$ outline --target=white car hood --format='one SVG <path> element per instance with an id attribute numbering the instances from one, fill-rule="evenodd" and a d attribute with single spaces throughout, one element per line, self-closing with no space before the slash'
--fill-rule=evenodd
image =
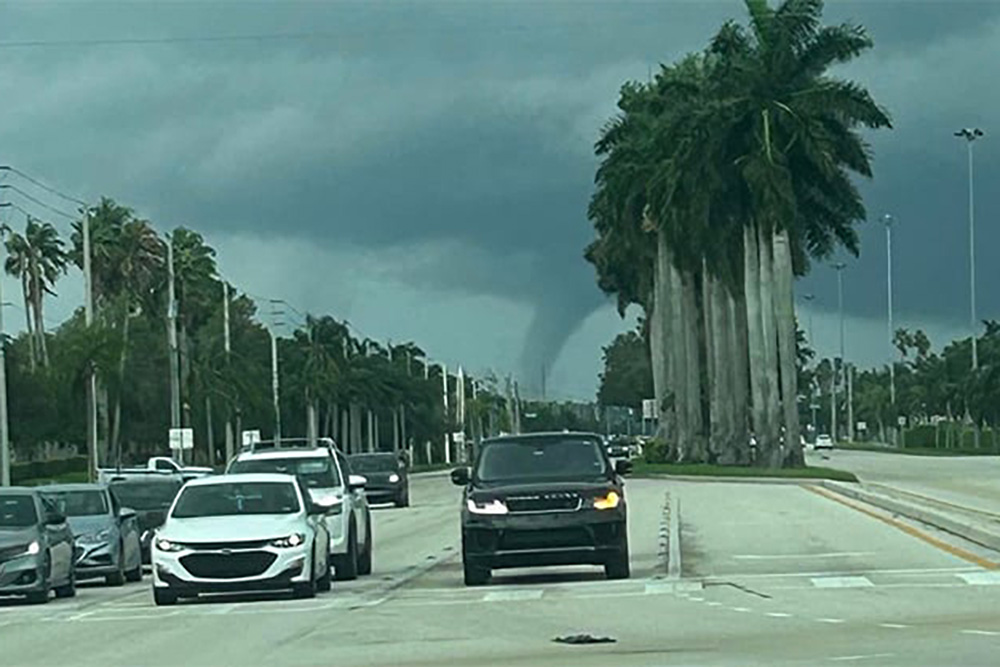
<path id="1" fill-rule="evenodd" d="M 280 538 L 298 532 L 303 532 L 306 526 L 303 515 L 298 514 L 290 515 L 244 515 L 194 518 L 169 518 L 157 532 L 157 537 L 182 543 L 242 541 L 250 541 Z"/>

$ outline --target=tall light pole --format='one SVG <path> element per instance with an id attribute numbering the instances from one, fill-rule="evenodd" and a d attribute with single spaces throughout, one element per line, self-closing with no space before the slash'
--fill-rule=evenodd
<path id="1" fill-rule="evenodd" d="M 842 262 L 838 262 L 832 266 L 837 272 L 838 296 L 839 326 L 839 356 L 841 368 L 845 367 L 844 351 L 845 339 L 843 300 L 843 288 L 842 273 L 847 264 Z M 839 380 L 837 374 L 837 366 L 835 362 L 833 372 L 833 387 L 831 407 L 831 437 L 835 443 L 837 439 L 837 404 L 839 384 Z"/>
<path id="2" fill-rule="evenodd" d="M 5 347 L 5 335 L 3 311 L 4 306 L 3 295 L 3 285 L 2 268 L 4 264 L 3 254 L 5 249 L 3 236 L 5 229 L 2 223 L 0 223 L 0 486 L 11 486 L 11 465 L 7 395 Z"/>
<path id="3" fill-rule="evenodd" d="M 177 332 L 177 309 L 174 258 L 174 233 L 167 238 L 168 290 L 168 307 L 167 311 L 168 323 L 168 347 L 170 382 L 170 419 L 171 429 L 177 429 L 181 427 L 181 413 L 179 375 L 179 354 Z M 176 449 L 179 462 L 183 463 L 183 448 Z M 89 255 L 85 251 L 85 257 Z"/>
<path id="4" fill-rule="evenodd" d="M 281 421 L 279 367 L 277 335 L 276 328 L 284 323 L 278 319 L 284 313 L 277 306 L 284 303 L 282 300 L 270 300 L 272 311 L 272 325 L 270 333 L 271 355 L 272 396 L 275 421 L 274 426 L 274 440 L 276 445 L 280 447 L 281 439 Z"/>
<path id="5" fill-rule="evenodd" d="M 814 294 L 804 294 L 803 298 L 809 306 L 808 308 L 809 314 L 808 327 L 809 345 L 815 353 L 816 347 L 814 338 L 813 317 L 813 311 L 812 304 L 816 298 Z M 817 395 L 816 388 L 816 380 L 814 375 L 811 388 L 810 401 L 811 416 L 810 429 L 812 432 L 811 437 L 814 437 L 816 428 L 816 414 L 818 407 L 816 404 Z"/>
<path id="6" fill-rule="evenodd" d="M 894 220 L 890 214 L 886 214 L 883 218 L 885 224 L 887 257 L 887 312 L 889 365 L 890 395 L 891 406 L 894 410 L 896 403 L 896 396 L 894 370 L 895 360 L 893 305 L 892 270 L 892 227 Z"/>
<path id="7" fill-rule="evenodd" d="M 90 473 L 91 481 L 96 481 L 98 476 L 98 446 L 97 403 L 96 405 L 97 389 L 96 374 L 93 364 L 89 364 L 86 391 L 87 415 L 87 435 L 88 457 L 90 461 Z M 85 312 L 85 323 L 89 332 L 93 324 L 94 315 L 93 292 L 93 274 L 90 229 L 90 210 L 84 205 L 82 212 L 82 232 Z"/>
<path id="8" fill-rule="evenodd" d="M 978 370 L 978 359 L 976 333 L 978 328 L 976 310 L 975 255 L 974 195 L 974 174 L 973 145 L 976 140 L 985 134 L 980 128 L 964 128 L 954 133 L 955 137 L 966 139 L 968 151 L 968 200 L 969 234 L 970 286 L 970 310 L 972 371 Z"/>
<path id="9" fill-rule="evenodd" d="M 813 324 L 813 310 L 811 305 L 815 298 L 815 294 L 807 294 L 802 297 L 809 305 L 809 320 L 808 324 L 809 330 L 809 344 L 815 352 L 815 346 Z"/>

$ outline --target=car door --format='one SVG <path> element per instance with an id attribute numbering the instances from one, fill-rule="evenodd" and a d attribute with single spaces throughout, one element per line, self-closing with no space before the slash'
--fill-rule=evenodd
<path id="1" fill-rule="evenodd" d="M 349 479 L 353 472 L 347 459 L 338 451 L 336 457 L 342 475 L 342 479 L 345 486 L 345 495 L 350 495 L 352 507 L 358 532 L 358 538 L 359 548 L 367 549 L 368 545 L 366 541 L 370 532 L 368 524 L 370 519 L 368 510 L 367 501 L 364 489 L 350 490 Z"/>
<path id="2" fill-rule="evenodd" d="M 55 504 L 46 498 L 39 496 L 40 506 L 39 516 L 41 516 L 44 523 L 43 529 L 46 534 L 51 561 L 51 577 L 53 582 L 63 582 L 68 581 L 75 566 L 74 559 L 74 538 L 66 517 L 61 514 Z"/>
<path id="3" fill-rule="evenodd" d="M 329 547 L 330 535 L 326 522 L 327 516 L 323 514 L 311 514 L 309 504 L 313 502 L 308 486 L 297 476 L 295 482 L 304 506 L 306 520 L 313 530 L 314 538 L 313 555 L 319 560 L 313 567 L 317 577 L 321 577 L 329 569 Z M 316 547 L 321 544 L 323 548 Z"/>
<path id="4" fill-rule="evenodd" d="M 119 527 L 122 541 L 124 569 L 130 571 L 141 564 L 141 551 L 138 518 L 134 512 L 129 518 L 123 518 L 121 514 L 122 507 L 115 495 L 108 490 L 105 490 L 114 517 Z"/>

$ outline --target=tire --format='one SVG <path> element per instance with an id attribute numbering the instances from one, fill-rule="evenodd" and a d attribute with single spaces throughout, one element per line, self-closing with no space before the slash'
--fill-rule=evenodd
<path id="1" fill-rule="evenodd" d="M 471 561 L 466 552 L 465 541 L 463 536 L 462 553 L 463 575 L 465 586 L 481 586 L 487 584 L 492 576 L 491 568 L 476 564 Z"/>
<path id="2" fill-rule="evenodd" d="M 607 560 L 604 566 L 605 570 L 606 578 L 610 580 L 617 580 L 628 579 L 630 576 L 630 562 L 628 544 L 626 539 L 619 550 Z"/>
<path id="3" fill-rule="evenodd" d="M 26 595 L 27 601 L 31 604 L 45 604 L 49 602 L 51 589 L 51 556 L 47 551 L 43 571 L 43 582 L 41 590 L 31 592 Z"/>
<path id="4" fill-rule="evenodd" d="M 357 579 L 358 575 L 358 547 L 356 529 L 355 525 L 352 520 L 349 527 L 348 544 L 347 554 L 336 556 L 334 561 L 335 569 L 335 578 L 339 581 L 348 581 Z"/>
<path id="5" fill-rule="evenodd" d="M 317 592 L 329 592 L 332 587 L 332 578 L 333 576 L 331 564 L 328 559 L 324 574 L 317 581 Z"/>
<path id="6" fill-rule="evenodd" d="M 396 500 L 394 505 L 398 508 L 402 508 L 409 507 L 409 498 L 408 489 L 401 494 Z"/>
<path id="7" fill-rule="evenodd" d="M 138 582 L 142 581 L 143 577 L 143 566 L 142 561 L 140 556 L 139 562 L 134 569 L 125 573 L 125 577 L 127 581 L 132 582 Z"/>
<path id="8" fill-rule="evenodd" d="M 57 598 L 71 598 L 76 596 L 75 567 L 71 566 L 71 569 L 68 583 L 63 586 L 55 588 L 55 594 Z"/>
<path id="9" fill-rule="evenodd" d="M 293 597 L 297 599 L 307 599 L 316 598 L 318 587 L 315 570 L 314 568 L 310 573 L 310 577 L 307 582 L 295 584 L 293 588 Z"/>
<path id="10" fill-rule="evenodd" d="M 370 575 L 372 571 L 373 559 L 373 547 L 371 527 L 371 519 L 369 515 L 366 530 L 365 548 L 361 553 L 358 565 L 358 574 L 365 576 Z"/>
<path id="11" fill-rule="evenodd" d="M 153 587 L 153 592 L 154 602 L 156 606 L 171 606 L 177 604 L 178 597 L 176 594 L 168 590 Z"/>
<path id="12" fill-rule="evenodd" d="M 125 582 L 124 561 L 124 555 L 120 556 L 117 572 L 107 575 L 105 579 L 107 585 L 116 587 L 123 586 Z"/>

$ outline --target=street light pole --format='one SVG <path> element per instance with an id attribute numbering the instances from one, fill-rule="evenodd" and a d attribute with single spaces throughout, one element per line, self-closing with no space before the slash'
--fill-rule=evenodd
<path id="1" fill-rule="evenodd" d="M 974 178 L 973 143 L 985 134 L 978 128 L 964 128 L 955 132 L 955 136 L 966 139 L 968 154 L 968 206 L 969 228 L 970 289 L 970 313 L 972 370 L 976 371 L 978 367 L 978 359 L 976 333 L 977 329 L 975 267 Z"/>
<path id="2" fill-rule="evenodd" d="M 0 486 L 11 486 L 11 464 L 7 396 L 5 348 L 5 333 L 3 312 L 4 304 L 3 300 L 2 269 L 4 263 L 3 256 L 5 248 L 3 236 L 4 228 L 0 223 Z"/>
<path id="3" fill-rule="evenodd" d="M 809 305 L 809 320 L 808 324 L 809 330 L 809 344 L 815 352 L 815 346 L 813 324 L 813 310 L 811 305 L 815 298 L 815 294 L 807 294 L 802 297 Z"/>
<path id="4" fill-rule="evenodd" d="M 179 356 L 177 333 L 177 307 L 174 262 L 174 233 L 167 238 L 168 288 L 168 346 L 170 382 L 170 418 L 171 429 L 177 429 L 181 427 L 181 414 L 179 376 Z M 177 448 L 177 454 L 178 462 L 183 464 L 183 448 Z"/>
<path id="5" fill-rule="evenodd" d="M 87 417 L 87 436 L 88 456 L 90 463 L 90 481 L 96 481 L 98 477 L 98 448 L 97 444 L 98 436 L 96 395 L 97 391 L 96 374 L 93 364 L 89 364 L 86 389 Z M 84 205 L 82 220 L 82 232 L 84 283 L 85 321 L 86 326 L 89 332 L 93 324 L 94 315 L 93 292 L 93 275 L 90 230 L 90 211 Z"/>
<path id="6" fill-rule="evenodd" d="M 894 368 L 895 362 L 894 347 L 893 291 L 892 284 L 892 226 L 895 219 L 887 213 L 884 218 L 886 233 L 887 263 L 887 306 L 889 369 L 891 406 L 895 409 L 896 399 Z"/>
<path id="7" fill-rule="evenodd" d="M 843 286 L 842 275 L 843 269 L 847 266 L 842 261 L 833 265 L 837 273 L 838 295 L 839 327 L 839 358 L 841 368 L 845 370 L 845 354 L 844 347 L 845 343 L 844 324 L 843 295 Z M 837 373 L 837 365 L 834 363 L 833 374 L 833 386 L 831 426 L 831 438 L 835 443 L 837 440 L 837 404 L 839 385 L 839 379 Z"/>

